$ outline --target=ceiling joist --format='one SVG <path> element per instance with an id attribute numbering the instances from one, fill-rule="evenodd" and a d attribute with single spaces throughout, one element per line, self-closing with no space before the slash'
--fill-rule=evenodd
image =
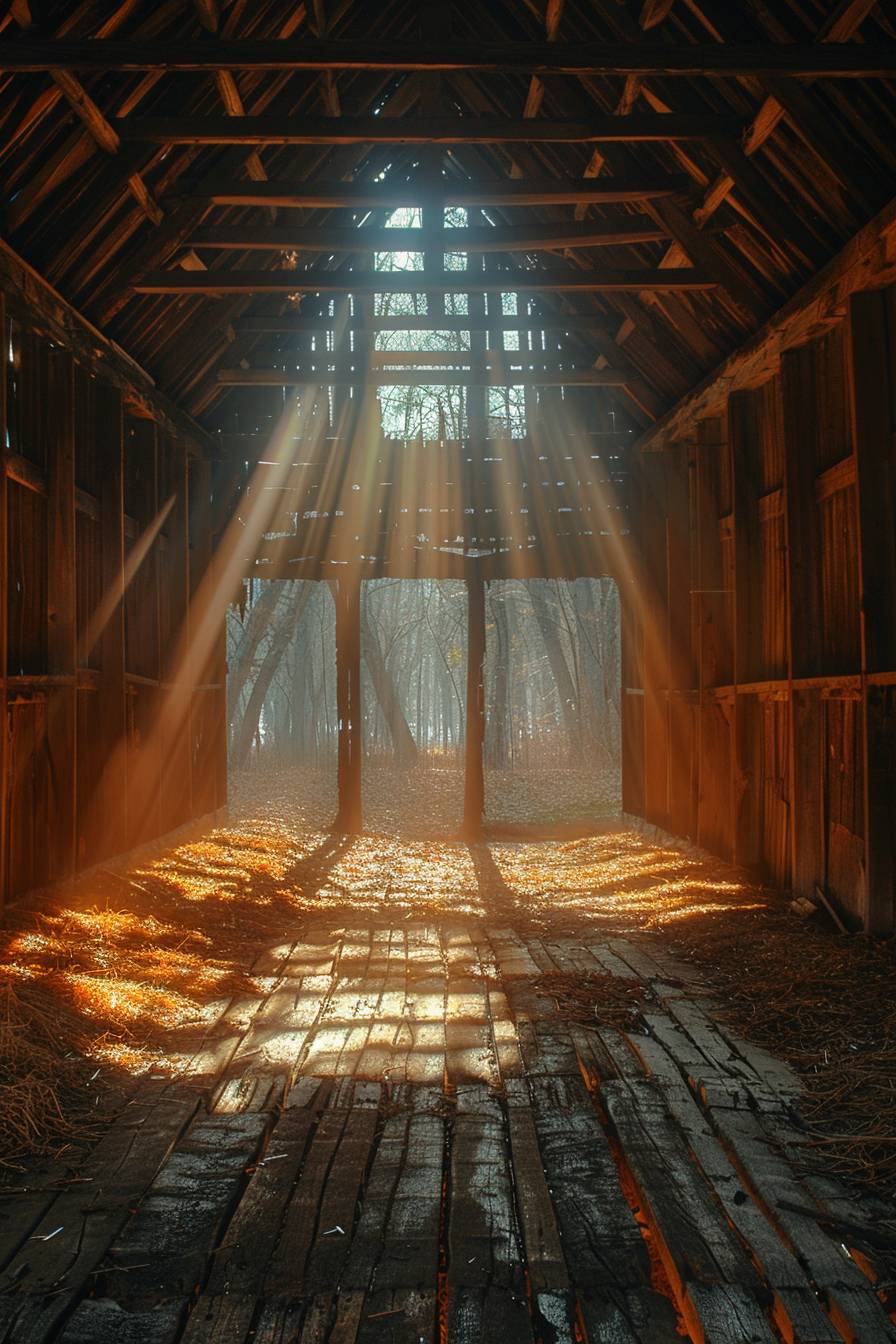
<path id="1" fill-rule="evenodd" d="M 350 271 L 336 274 L 321 270 L 224 270 L 193 272 L 178 270 L 151 273 L 135 281 L 134 288 L 138 293 L 173 294 L 295 293 L 304 292 L 340 294 L 404 294 L 418 291 L 473 294 L 509 292 L 525 293 L 552 292 L 599 292 L 657 290 L 704 290 L 714 288 L 717 282 L 693 267 L 620 271 L 600 268 L 589 272 L 550 270 L 506 270 L 491 276 L 464 271 L 420 272 L 382 272 Z"/>
<path id="2" fill-rule="evenodd" d="M 215 178 L 190 185 L 187 194 L 217 205 L 251 206 L 276 205 L 291 208 L 314 209 L 391 210 L 437 204 L 474 208 L 583 204 L 594 205 L 636 202 L 680 194 L 689 189 L 687 178 L 660 173 L 636 177 L 619 177 L 590 181 L 562 178 L 518 181 L 496 178 L 484 181 L 447 180 L 424 186 L 413 183 L 398 185 L 332 182 L 237 181 Z"/>
<path id="3" fill-rule="evenodd" d="M 372 251 L 379 252 L 418 251 L 427 241 L 427 234 L 419 228 L 387 228 L 299 227 L 208 226 L 196 229 L 187 238 L 187 246 L 227 250 L 288 251 L 295 250 L 327 253 Z M 564 225 L 544 225 L 453 228 L 442 234 L 442 242 L 452 250 L 481 253 L 587 248 L 659 241 L 672 235 L 666 227 L 651 220 L 630 217 L 616 222 L 571 223 Z"/>
<path id="4" fill-rule="evenodd" d="M 413 118 L 348 117 L 302 118 L 263 116 L 126 118 L 118 123 L 118 134 L 124 142 L 197 145 L 242 145 L 443 144 L 494 144 L 699 141 L 716 134 L 739 133 L 740 125 L 736 118 L 647 113 L 630 117 L 596 116 L 580 121 L 466 117 Z"/>
<path id="5" fill-rule="evenodd" d="M 0 57 L 0 68 L 9 72 L 38 72 L 51 70 L 110 71 L 300 71 L 316 73 L 326 70 L 379 71 L 414 73 L 463 71 L 481 73 L 705 77 L 779 76 L 793 78 L 890 78 L 896 71 L 896 44 L 804 43 L 705 44 L 685 42 L 583 43 L 516 42 L 463 44 L 450 42 L 431 47 L 421 43 L 235 39 L 212 41 L 49 40 L 26 37 L 4 43 Z"/>

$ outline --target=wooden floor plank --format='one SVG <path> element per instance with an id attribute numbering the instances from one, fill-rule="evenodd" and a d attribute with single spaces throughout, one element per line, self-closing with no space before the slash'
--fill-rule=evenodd
<path id="1" fill-rule="evenodd" d="M 205 1344 L 239 1337 L 239 1328 L 249 1329 L 269 1260 L 278 1237 L 282 1217 L 303 1162 L 309 1137 L 319 1113 L 315 1106 L 296 1106 L 286 1110 L 272 1133 L 263 1160 L 257 1164 L 237 1209 L 213 1258 L 213 1266 L 205 1286 L 191 1313 L 184 1336 L 184 1344 Z"/>
<path id="2" fill-rule="evenodd" d="M 621 1188 L 617 1168 L 606 1137 L 581 1077 L 530 1077 L 530 1089 L 541 1158 L 557 1215 L 568 1270 L 580 1303 L 589 1337 L 672 1344 L 676 1339 L 676 1319 L 670 1302 L 651 1288 L 651 1269 L 646 1245 Z"/>
<path id="3" fill-rule="evenodd" d="M 523 1344 L 534 1337 L 527 1304 L 520 1237 L 517 1225 L 503 1115 L 498 1099 L 480 1084 L 459 1088 L 456 1114 L 451 1130 L 450 1201 L 447 1215 L 448 1237 L 448 1339 L 460 1344 L 486 1339 Z"/>
<path id="4" fill-rule="evenodd" d="M 84 1172 L 93 1176 L 91 1183 L 69 1187 L 58 1194 L 31 1235 L 33 1239 L 13 1258 L 6 1272 L 10 1290 L 0 1300 L 0 1335 L 7 1344 L 39 1344 L 53 1333 L 98 1268 L 132 1208 L 144 1194 L 196 1111 L 198 1097 L 167 1085 L 160 1089 L 149 1084 L 95 1149 Z"/>
<path id="5" fill-rule="evenodd" d="M 828 1235 L 813 1218 L 786 1209 L 782 1204 L 805 1205 L 809 1200 L 808 1192 L 794 1174 L 771 1133 L 767 1132 L 756 1115 L 746 1111 L 715 1106 L 710 1108 L 712 1122 L 743 1173 L 750 1188 L 755 1191 L 770 1216 L 781 1231 L 812 1282 L 826 1296 L 832 1320 L 847 1338 L 873 1342 L 896 1341 L 896 1331 L 863 1272 L 843 1249 L 839 1241 Z"/>
<path id="6" fill-rule="evenodd" d="M 659 1043 L 648 1037 L 631 1037 L 632 1053 L 637 1052 L 665 1100 L 700 1169 L 763 1276 L 772 1296 L 772 1316 L 784 1336 L 795 1344 L 839 1344 L 840 1336 L 822 1307 L 804 1270 L 754 1200 L 715 1134 L 674 1062 Z"/>

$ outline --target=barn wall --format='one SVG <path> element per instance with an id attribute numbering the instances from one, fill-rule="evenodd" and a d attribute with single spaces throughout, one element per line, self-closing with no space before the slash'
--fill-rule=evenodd
<path id="1" fill-rule="evenodd" d="M 624 789 L 627 809 L 752 870 L 775 884 L 813 896 L 820 890 L 855 924 L 884 935 L 896 929 L 896 437 L 896 289 L 886 288 L 852 294 L 842 319 L 818 338 L 783 353 L 775 372 L 757 385 L 729 394 L 719 415 L 696 422 L 687 438 L 642 455 L 635 468 L 633 527 L 640 563 L 626 611 Z"/>
<path id="2" fill-rule="evenodd" d="M 92 355 L 103 343 L 72 311 L 34 301 L 47 297 L 38 288 L 20 289 L 1 273 L 0 324 L 4 354 L 0 393 L 0 430 L 4 447 L 0 489 L 0 683 L 5 724 L 0 743 L 0 893 L 6 899 L 74 873 L 213 811 L 225 802 L 223 657 L 217 646 L 211 665 L 192 677 L 184 732 L 165 742 L 158 727 L 171 685 L 173 651 L 192 620 L 191 598 L 212 555 L 210 474 L 199 443 L 190 439 L 142 386 L 130 392 L 113 347 L 107 378 Z M 145 533 L 158 529 L 148 547 Z"/>

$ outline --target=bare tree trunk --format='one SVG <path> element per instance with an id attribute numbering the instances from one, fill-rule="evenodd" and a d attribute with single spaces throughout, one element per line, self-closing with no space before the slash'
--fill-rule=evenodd
<path id="1" fill-rule="evenodd" d="M 406 719 L 395 686 L 384 659 L 375 623 L 367 617 L 366 602 L 362 608 L 362 650 L 373 688 L 392 738 L 395 760 L 402 765 L 414 765 L 417 760 L 417 746 Z"/>
<path id="2" fill-rule="evenodd" d="M 235 739 L 233 758 L 236 768 L 242 767 L 248 757 L 252 741 L 259 727 L 261 713 L 269 688 L 286 650 L 293 637 L 310 591 L 307 583 L 302 582 L 290 596 L 284 612 L 275 615 L 273 632 L 269 647 L 260 667 Z"/>
<path id="3" fill-rule="evenodd" d="M 509 760 L 508 737 L 509 640 L 509 625 L 504 596 L 497 593 L 493 585 L 488 588 L 488 601 L 495 625 L 494 663 L 492 711 L 486 722 L 487 737 L 486 744 L 486 758 L 488 766 L 495 769 L 506 769 Z"/>
<path id="4" fill-rule="evenodd" d="M 560 642 L 558 628 L 551 614 L 541 580 L 533 580 L 529 586 L 533 609 L 543 641 L 559 699 L 562 719 L 570 753 L 577 755 L 579 747 L 577 706 L 574 687 L 567 662 Z"/>
<path id="5" fill-rule="evenodd" d="M 263 588 L 259 597 L 250 608 L 238 644 L 229 664 L 227 689 L 228 715 L 232 733 L 234 730 L 234 717 L 238 710 L 243 690 L 251 674 L 259 644 L 268 631 L 282 591 L 277 583 L 269 581 Z"/>

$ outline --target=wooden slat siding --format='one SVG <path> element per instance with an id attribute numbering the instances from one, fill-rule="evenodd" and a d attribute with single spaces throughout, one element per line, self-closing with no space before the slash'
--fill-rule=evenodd
<path id="1" fill-rule="evenodd" d="M 644 812 L 644 694 L 641 669 L 643 644 L 641 623 L 637 605 L 638 599 L 632 576 L 628 575 L 619 583 L 621 652 L 622 658 L 621 693 L 621 743 L 622 811 L 633 815 L 642 816 Z"/>
<path id="2" fill-rule="evenodd" d="M 695 709 L 691 692 L 695 689 L 695 665 L 692 641 L 692 602 L 690 488 L 689 450 L 687 445 L 676 445 L 667 453 L 666 492 L 665 498 L 668 606 L 667 611 L 667 641 L 669 664 L 669 694 L 667 698 L 668 745 L 668 803 L 671 829 L 677 834 L 692 838 L 696 830 L 696 793 L 694 787 Z"/>
<path id="3" fill-rule="evenodd" d="M 100 858 L 114 853 L 121 837 L 127 834 L 126 736 L 127 730 L 125 668 L 125 615 L 123 585 L 124 549 L 123 445 L 124 428 L 121 392 L 107 383 L 99 382 L 95 390 L 96 450 L 100 473 L 100 523 L 102 554 L 102 589 L 105 596 L 115 599 L 99 641 L 99 663 L 101 674 L 102 733 L 100 748 L 100 769 L 91 801 L 97 831 Z"/>
<path id="4" fill-rule="evenodd" d="M 158 545 L 157 537 L 125 589 L 126 678 L 128 682 L 128 846 L 139 845 L 161 834 L 161 776 L 162 754 L 157 730 L 161 695 L 157 685 L 160 679 L 159 598 L 157 565 Z M 126 514 L 136 520 L 136 532 L 132 548 L 155 519 L 157 508 L 157 430 L 153 421 L 127 417 L 125 424 L 124 491 Z"/>
<path id="5" fill-rule="evenodd" d="M 206 441 L 203 430 L 159 391 L 147 373 L 115 343 L 86 319 L 4 241 L 0 238 L 0 281 L 7 295 L 7 312 L 23 322 L 30 322 L 62 348 L 69 350 L 82 366 L 119 388 L 123 394 L 166 427 L 183 434 L 198 446 Z M 26 416 L 19 423 L 39 425 L 46 411 L 38 402 L 33 405 L 38 417 Z"/>
<path id="6" fill-rule="evenodd" d="M 818 671 L 831 674 L 854 672 L 860 667 L 860 569 L 858 519 L 855 486 L 849 486 L 823 500 L 818 507 L 822 597 L 822 643 L 823 655 Z"/>
<path id="7" fill-rule="evenodd" d="M 763 866 L 774 884 L 783 889 L 790 880 L 790 754 L 789 746 L 790 710 L 787 700 L 760 697 L 758 706 L 760 739 L 761 789 L 759 808 L 761 818 L 760 844 Z"/>
<path id="8" fill-rule="evenodd" d="M 669 751 L 666 694 L 669 681 L 668 611 L 668 559 L 666 539 L 665 496 L 667 463 L 664 455 L 645 456 L 640 467 L 643 483 L 640 541 L 642 589 L 638 597 L 642 613 L 644 640 L 644 767 L 645 817 L 657 825 L 667 826 L 669 805 L 668 768 Z"/>
<path id="9" fill-rule="evenodd" d="M 214 684 L 215 664 L 213 654 L 202 664 L 195 658 L 190 659 L 190 675 L 194 688 L 191 699 L 190 728 L 193 766 L 192 775 L 193 808 L 195 816 L 202 816 L 214 810 L 217 804 L 216 764 L 214 735 L 216 722 L 213 711 L 213 691 L 198 688 Z M 212 562 L 213 546 L 211 504 L 211 464 L 204 458 L 190 457 L 188 467 L 189 540 L 189 589 L 191 610 L 199 595 L 204 594 L 203 583 Z"/>
<path id="10" fill-rule="evenodd" d="M 185 676 L 186 669 L 176 666 L 175 659 L 187 632 L 189 600 L 188 471 L 185 444 L 169 435 L 160 436 L 160 476 L 159 507 L 165 509 L 170 499 L 174 500 L 163 531 L 165 545 L 160 558 L 160 593 L 164 606 L 161 647 L 161 674 L 163 682 L 170 683 Z M 186 822 L 192 815 L 191 763 L 192 759 L 189 737 L 181 722 L 174 730 L 174 737 L 163 741 L 162 780 L 162 831 L 166 832 Z"/>
<path id="11" fill-rule="evenodd" d="M 720 417 L 702 421 L 698 426 L 698 445 L 696 453 L 696 496 L 695 529 L 698 547 L 695 588 L 696 592 L 698 641 L 697 656 L 700 693 L 713 686 L 730 684 L 733 678 L 732 640 L 729 618 L 729 598 L 724 589 L 725 584 L 719 531 L 721 475 L 722 468 L 729 455 L 729 447 L 724 436 L 724 424 Z"/>
<path id="12" fill-rule="evenodd" d="M 736 392 L 729 401 L 728 421 L 732 471 L 732 502 L 734 565 L 734 683 L 753 682 L 761 671 L 762 616 L 760 578 L 760 528 L 758 499 L 761 487 L 762 441 L 761 403 L 755 391 Z M 738 695 L 734 707 L 734 734 L 732 748 L 732 779 L 734 815 L 734 862 L 754 868 L 760 861 L 761 794 L 760 789 L 759 726 L 756 702 Z"/>
<path id="13" fill-rule="evenodd" d="M 788 631 L 789 671 L 791 682 L 816 674 L 820 665 L 821 598 L 818 511 L 814 503 L 817 455 L 816 364 L 811 347 L 806 346 L 784 353 L 781 362 L 782 413 L 786 448 L 784 485 L 787 551 Z M 792 880 L 795 890 L 813 898 L 816 884 L 824 880 L 822 788 L 824 765 L 821 702 L 817 691 L 791 689 L 790 776 Z"/>
<path id="14" fill-rule="evenodd" d="M 826 698 L 823 703 L 825 773 L 823 777 L 825 826 L 825 890 L 855 918 L 863 917 L 865 898 L 865 876 L 864 853 L 865 827 L 860 703 L 855 700 Z"/>
<path id="15" fill-rule="evenodd" d="M 866 674 L 891 672 L 896 666 L 896 469 L 894 454 L 896 419 L 894 408 L 896 317 L 893 288 L 854 296 L 850 303 L 849 326 L 851 416 L 855 454 L 860 545 L 862 670 Z M 866 685 L 862 701 L 863 781 L 865 812 L 865 925 L 870 933 L 887 936 L 896 930 L 896 809 L 892 784 L 896 771 L 896 707 L 893 689 Z"/>
<path id="16" fill-rule="evenodd" d="M 48 652 L 47 671 L 53 676 L 73 676 L 77 666 L 77 642 L 75 513 L 74 364 L 69 354 L 56 349 L 50 353 L 48 372 L 47 466 L 48 548 L 47 576 Z M 57 880 L 71 876 L 75 868 L 76 844 L 76 693 L 72 687 L 55 687 L 47 693 L 47 737 L 50 795 L 49 876 Z"/>
<path id="17" fill-rule="evenodd" d="M 785 527 L 783 512 L 783 492 L 785 447 L 780 379 L 776 376 L 756 390 L 756 398 L 759 423 L 759 541 L 760 605 L 762 632 L 761 653 L 761 679 L 781 677 L 787 675 L 787 613 Z M 766 500 L 770 506 L 767 513 L 762 505 Z"/>

